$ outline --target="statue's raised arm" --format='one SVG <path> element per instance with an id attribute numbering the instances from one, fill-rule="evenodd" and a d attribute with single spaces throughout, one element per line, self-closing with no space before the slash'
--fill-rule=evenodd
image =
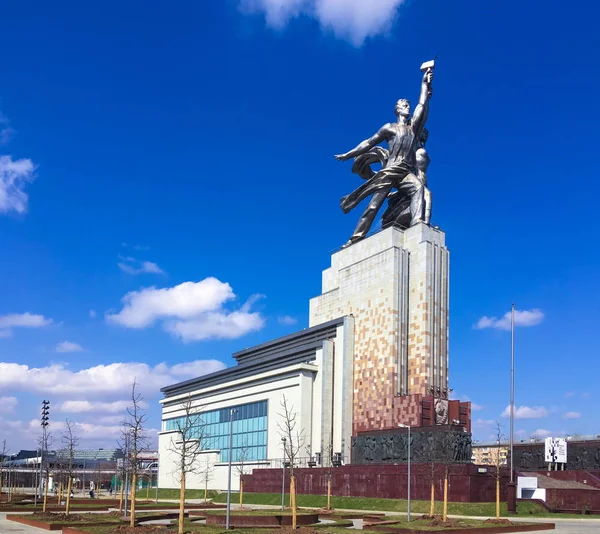
<path id="1" fill-rule="evenodd" d="M 424 73 L 422 81 L 420 95 L 418 103 L 415 109 L 411 120 L 411 124 L 416 138 L 420 139 L 421 134 L 425 125 L 428 115 L 429 109 L 429 103 L 432 93 L 433 68 L 428 68 Z"/>

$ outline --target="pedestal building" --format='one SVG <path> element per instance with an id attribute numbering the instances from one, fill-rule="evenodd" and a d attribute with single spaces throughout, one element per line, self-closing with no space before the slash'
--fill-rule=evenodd
<path id="1" fill-rule="evenodd" d="M 176 455 L 172 452 L 178 441 L 177 420 L 185 415 L 183 403 L 190 399 L 200 412 L 205 438 L 200 464 L 210 471 L 210 488 L 225 488 L 229 455 L 230 416 L 234 409 L 232 460 L 245 473 L 257 468 L 279 467 L 283 461 L 281 401 L 284 397 L 297 415 L 298 427 L 304 434 L 304 445 L 298 459 L 299 464 L 320 466 L 333 460 L 338 463 L 386 461 L 377 452 L 361 450 L 373 435 L 380 436 L 387 431 L 398 434 L 399 423 L 415 427 L 414 432 L 436 425 L 448 426 L 452 433 L 470 431 L 470 404 L 449 400 L 448 373 L 448 296 L 449 255 L 443 231 L 421 224 L 405 230 L 390 227 L 331 255 L 331 265 L 322 274 L 322 294 L 310 300 L 310 325 L 308 329 L 233 354 L 238 365 L 222 371 L 163 388 L 159 481 L 160 487 L 177 487 Z M 201 469 L 188 477 L 188 487 L 204 487 Z M 239 480 L 239 468 L 234 477 L 234 488 Z"/>

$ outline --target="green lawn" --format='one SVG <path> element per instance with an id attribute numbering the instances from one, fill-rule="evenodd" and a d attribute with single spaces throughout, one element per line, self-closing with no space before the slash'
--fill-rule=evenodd
<path id="1" fill-rule="evenodd" d="M 407 512 L 407 500 L 352 497 L 332 497 L 332 507 L 340 509 L 384 511 L 389 512 Z M 448 502 L 448 513 L 452 515 L 481 516 L 495 516 L 495 503 L 464 503 Z M 251 504 L 281 505 L 281 494 L 249 493 L 244 492 L 244 503 Z M 297 505 L 301 507 L 324 508 L 327 503 L 326 496 L 312 495 L 297 495 Z M 519 503 L 519 515 L 536 516 L 548 515 L 548 511 L 533 501 L 525 503 Z M 415 514 L 428 514 L 430 509 L 430 502 L 411 500 L 411 512 Z M 215 495 L 213 502 L 218 503 L 226 502 L 226 494 Z M 436 504 L 435 513 L 441 514 L 443 503 L 437 500 Z M 501 516 L 509 516 L 505 503 L 501 503 Z M 239 494 L 233 494 L 232 502 L 239 503 Z M 286 506 L 289 506 L 289 495 L 286 495 Z"/>
<path id="2" fill-rule="evenodd" d="M 353 497 L 340 497 L 332 496 L 332 506 L 337 509 L 344 509 L 348 510 L 398 512 L 405 513 L 407 509 L 407 500 Z M 495 503 L 466 503 L 448 502 L 448 514 L 455 515 L 495 517 Z M 518 516 L 525 517 L 550 518 L 597 518 L 597 516 L 578 514 L 555 514 L 548 512 L 545 508 L 534 502 L 519 502 L 518 507 Z M 281 493 L 252 493 L 244 492 L 243 501 L 244 505 L 256 504 L 277 506 L 281 506 Z M 314 508 L 325 508 L 327 499 L 324 495 L 297 495 L 297 505 L 301 507 Z M 429 513 L 430 505 L 429 501 L 423 501 L 411 500 L 411 512 L 416 515 Z M 227 500 L 227 492 L 208 491 L 208 496 L 214 503 L 225 504 Z M 180 490 L 174 489 L 159 489 L 159 499 L 178 499 Z M 204 490 L 186 490 L 186 499 L 204 499 Z M 515 517 L 507 511 L 506 503 L 501 503 L 501 517 Z M 443 505 L 442 501 L 436 501 L 435 508 L 435 514 L 441 514 Z M 231 502 L 236 506 L 239 502 L 239 493 L 232 493 Z M 285 505 L 289 507 L 289 494 L 285 495 Z M 138 493 L 138 498 L 146 498 L 143 490 Z"/>
<path id="3" fill-rule="evenodd" d="M 160 488 L 158 491 L 158 499 L 179 499 L 180 491 L 179 489 L 170 489 Z M 190 489 L 185 491 L 185 499 L 204 499 L 204 490 Z M 146 499 L 147 494 L 145 488 L 136 492 L 136 499 Z M 214 491 L 208 491 L 207 496 L 209 500 L 219 493 Z M 156 489 L 151 489 L 149 495 L 150 499 L 156 498 Z"/>

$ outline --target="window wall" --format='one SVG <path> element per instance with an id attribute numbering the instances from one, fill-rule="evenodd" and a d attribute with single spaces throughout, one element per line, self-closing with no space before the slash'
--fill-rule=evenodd
<path id="1" fill-rule="evenodd" d="M 232 461 L 237 462 L 242 461 L 261 460 L 267 458 L 267 425 L 268 405 L 267 400 L 199 413 L 197 417 L 198 422 L 196 436 L 203 436 L 201 445 L 204 450 L 220 449 L 220 461 L 225 462 L 229 461 L 229 447 L 230 423 L 233 419 L 232 432 Z M 165 420 L 165 431 L 177 430 L 179 424 L 183 426 L 184 417 Z"/>

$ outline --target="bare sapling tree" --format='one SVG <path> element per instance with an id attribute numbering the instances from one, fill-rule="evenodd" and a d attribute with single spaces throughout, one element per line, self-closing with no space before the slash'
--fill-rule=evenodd
<path id="1" fill-rule="evenodd" d="M 430 503 L 429 516 L 432 517 L 435 515 L 435 490 L 438 479 L 439 465 L 437 455 L 438 453 L 434 434 L 430 434 L 426 442 L 421 449 L 415 451 L 415 455 L 419 462 L 418 464 L 420 473 L 428 483 L 430 490 Z"/>
<path id="2" fill-rule="evenodd" d="M 326 468 L 327 486 L 327 502 L 326 509 L 330 512 L 332 508 L 331 504 L 332 498 L 332 494 L 331 487 L 332 489 L 333 462 L 334 458 L 333 449 L 333 444 L 330 437 L 330 440 L 324 445 L 322 453 L 322 465 Z"/>
<path id="3" fill-rule="evenodd" d="M 42 477 L 41 482 L 43 490 L 43 502 L 42 511 L 45 513 L 47 509 L 47 502 L 49 479 L 49 465 L 48 452 L 54 441 L 51 433 L 47 431 L 46 427 L 44 425 L 42 434 L 38 439 L 38 445 L 41 452 L 40 454 L 41 470 Z"/>
<path id="4" fill-rule="evenodd" d="M 208 485 L 210 480 L 212 480 L 214 473 L 214 466 L 210 463 L 208 456 L 205 459 L 204 465 L 201 471 L 201 477 L 204 484 L 204 503 L 208 502 L 207 501 L 208 491 Z"/>
<path id="5" fill-rule="evenodd" d="M 239 480 L 239 499 L 240 509 L 244 508 L 243 507 L 243 476 L 249 473 L 248 466 L 246 462 L 250 459 L 250 455 L 251 451 L 249 447 L 246 442 L 237 450 L 239 451 L 238 462 L 235 467 L 238 474 Z"/>
<path id="6" fill-rule="evenodd" d="M 64 465 L 64 469 L 67 481 L 67 490 L 65 511 L 65 515 L 69 517 L 70 511 L 70 503 L 73 481 L 75 452 L 79 444 L 79 438 L 75 435 L 74 428 L 75 427 L 74 423 L 66 419 L 64 427 L 64 432 L 61 438 L 63 448 L 60 455 L 63 459 Z"/>
<path id="7" fill-rule="evenodd" d="M 127 417 L 125 423 L 125 429 L 130 433 L 130 443 L 131 447 L 130 452 L 131 490 L 130 521 L 130 527 L 135 527 L 135 519 L 136 503 L 135 498 L 139 468 L 140 453 L 146 448 L 148 441 L 145 429 L 145 425 L 148 417 L 142 407 L 143 403 L 143 397 L 137 391 L 137 385 L 136 380 L 133 381 L 131 393 L 131 405 L 127 409 Z"/>
<path id="8" fill-rule="evenodd" d="M 495 452 L 493 456 L 496 497 L 496 519 L 500 519 L 500 487 L 502 468 L 501 443 L 504 437 L 502 432 L 500 423 L 496 420 L 496 445 Z"/>
<path id="9" fill-rule="evenodd" d="M 7 442 L 4 438 L 0 447 L 0 497 L 2 494 L 4 479 L 4 463 L 8 455 L 8 451 Z"/>
<path id="10" fill-rule="evenodd" d="M 117 443 L 122 452 L 123 457 L 118 462 L 118 470 L 120 482 L 119 490 L 119 512 L 123 512 L 124 507 L 123 506 L 126 496 L 126 488 L 128 484 L 130 462 L 131 440 L 131 433 L 128 425 L 124 422 L 122 426 L 120 439 L 117 440 Z M 115 487 L 115 493 L 117 490 Z"/>
<path id="11" fill-rule="evenodd" d="M 448 517 L 447 513 L 448 505 L 449 475 L 451 466 L 454 462 L 454 442 L 456 438 L 452 433 L 446 432 L 442 437 L 440 441 L 439 452 L 439 460 L 442 468 L 443 488 L 443 507 L 442 520 L 447 521 Z"/>
<path id="12" fill-rule="evenodd" d="M 284 394 L 281 401 L 282 412 L 278 413 L 281 419 L 278 423 L 278 428 L 284 444 L 285 454 L 289 462 L 290 484 L 290 504 L 292 512 L 292 528 L 295 529 L 297 525 L 296 491 L 295 482 L 294 467 L 298 459 L 300 451 L 304 448 L 306 439 L 304 433 L 304 429 L 298 428 L 298 414 L 289 403 Z"/>
<path id="13" fill-rule="evenodd" d="M 175 431 L 167 448 L 175 457 L 175 474 L 180 484 L 180 501 L 178 525 L 178 534 L 183 534 L 185 508 L 185 497 L 186 481 L 188 474 L 201 472 L 201 467 L 198 460 L 203 453 L 207 437 L 206 432 L 206 424 L 202 417 L 203 406 L 195 406 L 190 394 L 180 405 L 181 416 L 175 419 Z"/>

